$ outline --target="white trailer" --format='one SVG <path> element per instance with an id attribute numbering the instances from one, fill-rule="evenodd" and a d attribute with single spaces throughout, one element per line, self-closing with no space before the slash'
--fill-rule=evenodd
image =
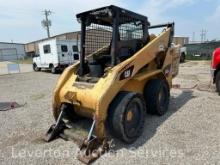
<path id="1" fill-rule="evenodd" d="M 36 55 L 33 59 L 33 68 L 35 71 L 39 71 L 42 69 L 47 69 L 51 70 L 52 73 L 56 73 L 57 70 L 61 70 L 70 65 L 74 63 L 79 60 L 79 46 L 80 44 L 76 41 L 78 40 L 58 40 L 55 38 L 53 39 L 49 39 L 45 41 L 40 42 L 38 45 L 39 51 L 39 55 Z"/>

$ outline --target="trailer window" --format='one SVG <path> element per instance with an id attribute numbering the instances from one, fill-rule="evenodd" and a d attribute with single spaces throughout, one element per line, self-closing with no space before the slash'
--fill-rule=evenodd
<path id="1" fill-rule="evenodd" d="M 65 45 L 61 45 L 61 51 L 64 52 L 68 52 L 68 47 Z"/>
<path id="2" fill-rule="evenodd" d="M 73 52 L 78 52 L 78 46 L 74 45 L 72 46 Z"/>
<path id="3" fill-rule="evenodd" d="M 44 54 L 52 53 L 51 52 L 51 50 L 50 45 L 45 45 L 43 46 Z"/>
<path id="4" fill-rule="evenodd" d="M 74 60 L 79 60 L 79 54 L 74 54 Z"/>

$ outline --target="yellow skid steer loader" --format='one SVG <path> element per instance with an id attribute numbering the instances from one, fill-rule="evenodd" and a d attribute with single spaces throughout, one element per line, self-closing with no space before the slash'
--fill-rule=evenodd
<path id="1" fill-rule="evenodd" d="M 54 91 L 53 100 L 53 113 L 56 123 L 50 127 L 45 138 L 48 142 L 58 137 L 67 138 L 65 131 L 74 128 L 69 125 L 76 125 L 85 118 L 92 119 L 91 127 L 88 132 L 88 136 L 81 143 L 80 148 L 83 154 L 79 154 L 79 159 L 85 163 L 89 163 L 95 160 L 102 154 L 109 149 L 109 140 L 107 134 L 107 130 L 115 137 L 129 144 L 137 140 L 142 133 L 144 128 L 145 115 L 147 112 L 153 114 L 161 115 L 165 114 L 169 107 L 170 89 L 172 85 L 172 79 L 178 74 L 179 56 L 179 46 L 173 46 L 172 41 L 174 33 L 174 23 L 151 26 L 146 17 L 136 13 L 114 6 L 105 7 L 81 13 L 77 15 L 78 22 L 81 23 L 80 58 L 79 62 L 65 69 L 58 81 Z M 149 29 L 164 28 L 162 32 L 158 36 L 149 34 Z"/>

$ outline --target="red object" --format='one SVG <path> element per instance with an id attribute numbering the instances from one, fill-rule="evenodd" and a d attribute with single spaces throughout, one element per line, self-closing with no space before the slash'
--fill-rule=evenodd
<path id="1" fill-rule="evenodd" d="M 213 53 L 212 60 L 212 64 L 211 65 L 212 69 L 219 69 L 217 68 L 220 64 L 220 48 L 217 48 Z"/>

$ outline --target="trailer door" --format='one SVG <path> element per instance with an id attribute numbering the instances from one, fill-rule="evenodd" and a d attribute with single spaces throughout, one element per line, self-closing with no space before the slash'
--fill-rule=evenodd
<path id="1" fill-rule="evenodd" d="M 72 43 L 74 42 L 69 42 L 68 46 L 69 50 L 69 52 L 68 52 L 70 64 L 73 64 L 74 62 L 73 52 L 72 47 Z"/>
<path id="2" fill-rule="evenodd" d="M 60 57 L 60 63 L 63 64 L 69 64 L 69 60 L 70 62 L 69 57 L 69 51 L 68 46 L 65 42 L 65 44 L 61 44 L 60 47 L 61 53 L 59 53 Z"/>

